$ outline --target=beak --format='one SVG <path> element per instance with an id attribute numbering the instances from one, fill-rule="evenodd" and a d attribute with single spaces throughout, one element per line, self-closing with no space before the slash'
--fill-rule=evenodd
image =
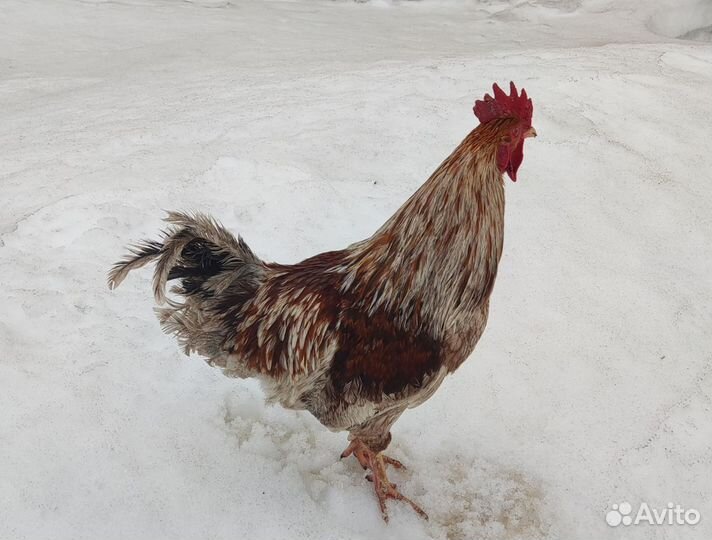
<path id="1" fill-rule="evenodd" d="M 532 138 L 537 137 L 537 133 L 534 127 L 531 127 L 524 133 L 523 138 Z"/>

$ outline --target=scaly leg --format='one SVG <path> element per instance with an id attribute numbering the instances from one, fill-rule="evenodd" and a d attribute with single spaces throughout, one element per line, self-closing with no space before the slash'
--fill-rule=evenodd
<path id="1" fill-rule="evenodd" d="M 406 502 L 423 518 L 428 519 L 427 515 L 419 505 L 399 492 L 394 484 L 389 481 L 386 471 L 386 465 L 391 465 L 398 469 L 405 469 L 405 466 L 399 461 L 379 453 L 374 452 L 359 439 L 354 439 L 340 457 L 344 458 L 353 454 L 364 469 L 369 469 L 371 472 L 369 480 L 373 481 L 376 494 L 384 521 L 388 522 L 388 515 L 386 505 L 386 500 L 391 499 L 400 500 Z"/>
<path id="2" fill-rule="evenodd" d="M 352 440 L 346 450 L 341 454 L 340 458 L 345 458 L 353 454 L 359 462 L 363 469 L 370 469 L 369 455 L 375 455 L 376 453 L 372 451 L 359 439 Z M 380 454 L 386 464 L 391 465 L 398 469 L 406 470 L 405 465 L 399 461 L 383 454 Z"/>

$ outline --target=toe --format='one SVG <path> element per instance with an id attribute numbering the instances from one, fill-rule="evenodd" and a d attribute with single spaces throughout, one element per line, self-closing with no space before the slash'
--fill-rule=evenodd
<path id="1" fill-rule="evenodd" d="M 384 462 L 392 466 L 397 469 L 406 470 L 406 468 L 404 464 L 398 460 L 395 459 L 388 456 L 383 456 Z"/>
<path id="2" fill-rule="evenodd" d="M 378 494 L 378 498 L 379 506 L 381 511 L 382 517 L 387 524 L 389 520 L 389 518 L 386 505 L 386 496 L 383 494 Z"/>
<path id="3" fill-rule="evenodd" d="M 417 513 L 424 519 L 429 520 L 427 513 L 416 503 L 414 501 L 398 492 L 395 492 L 398 494 L 394 498 L 405 502 L 409 504 L 413 509 Z"/>

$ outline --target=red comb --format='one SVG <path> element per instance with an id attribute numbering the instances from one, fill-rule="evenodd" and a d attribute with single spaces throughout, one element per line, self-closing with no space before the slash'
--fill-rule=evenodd
<path id="1" fill-rule="evenodd" d="M 510 95 L 506 95 L 502 89 L 495 83 L 493 87 L 494 98 L 487 93 L 482 100 L 476 100 L 473 110 L 476 116 L 483 124 L 495 119 L 513 117 L 518 119 L 527 124 L 527 128 L 531 126 L 531 119 L 533 110 L 532 101 L 527 96 L 526 92 L 523 88 L 519 95 L 513 82 L 510 82 Z"/>

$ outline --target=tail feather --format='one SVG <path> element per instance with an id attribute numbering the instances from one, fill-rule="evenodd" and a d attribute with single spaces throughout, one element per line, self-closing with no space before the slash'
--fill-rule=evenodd
<path id="1" fill-rule="evenodd" d="M 152 261 L 161 254 L 162 244 L 156 241 L 143 241 L 128 248 L 129 254 L 114 265 L 108 275 L 108 282 L 109 288 L 113 290 L 121 284 L 131 270 L 141 268 Z"/>
<path id="2" fill-rule="evenodd" d="M 169 212 L 165 220 L 169 225 L 159 241 L 143 241 L 129 248 L 129 255 L 115 264 L 107 276 L 110 289 L 116 288 L 131 271 L 152 262 L 156 264 L 153 279 L 153 292 L 158 304 L 168 304 L 159 310 L 159 318 L 166 332 L 176 334 L 186 351 L 195 350 L 209 354 L 226 338 L 234 327 L 228 320 L 237 314 L 245 301 L 252 297 L 264 278 L 266 266 L 251 250 L 241 237 L 236 237 L 211 217 L 198 213 L 193 214 Z M 170 291 L 185 297 L 182 303 L 166 298 L 167 281 L 180 280 Z"/>

